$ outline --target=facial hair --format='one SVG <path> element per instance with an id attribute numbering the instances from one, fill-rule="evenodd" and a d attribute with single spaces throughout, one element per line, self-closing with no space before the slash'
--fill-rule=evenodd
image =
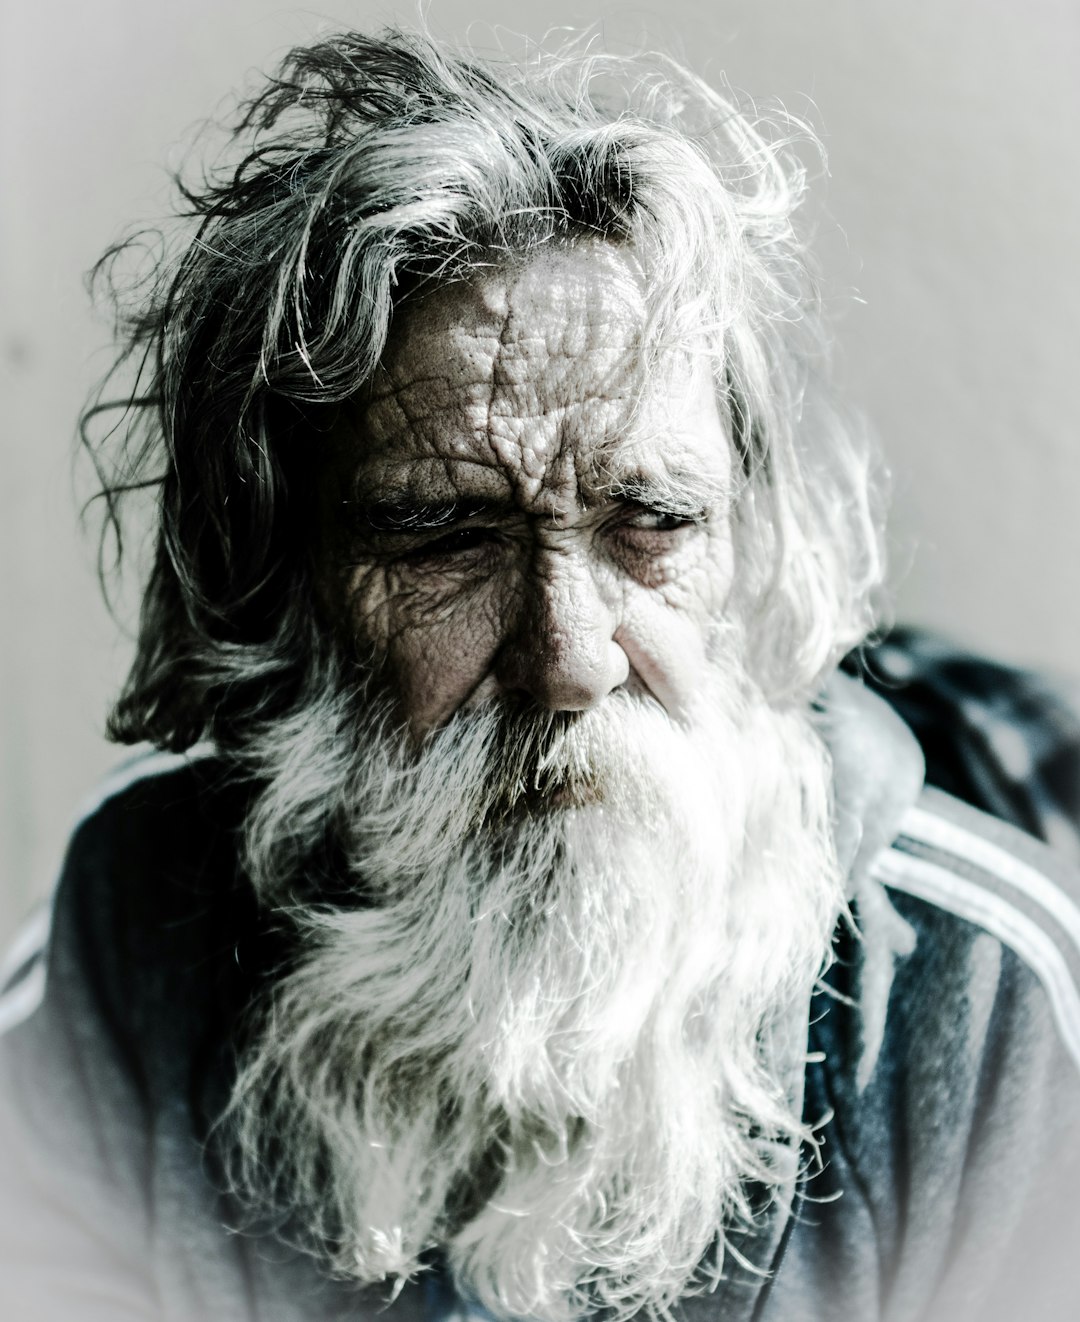
<path id="1" fill-rule="evenodd" d="M 806 1132 L 793 1106 L 790 1071 L 801 1072 L 808 995 L 825 962 L 843 894 L 830 832 L 829 759 L 805 709 L 773 710 L 729 660 L 684 722 L 674 722 L 652 698 L 616 691 L 590 712 L 554 715 L 498 702 L 460 713 L 415 751 L 386 712 L 340 681 L 314 688 L 310 703 L 260 751 L 265 787 L 246 824 L 247 861 L 254 881 L 295 935 L 296 959 L 261 1005 L 223 1124 L 236 1193 L 247 1206 L 276 1210 L 332 1273 L 364 1283 L 412 1276 L 439 1247 L 461 1292 L 500 1316 L 566 1322 L 590 1310 L 661 1315 L 681 1296 L 716 1284 L 730 1233 L 753 1223 L 749 1189 L 791 1179 Z M 334 836 L 351 902 L 313 900 L 301 860 L 319 834 Z"/>

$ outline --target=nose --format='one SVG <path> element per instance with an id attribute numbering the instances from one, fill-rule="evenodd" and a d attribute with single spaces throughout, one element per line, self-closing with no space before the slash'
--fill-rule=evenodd
<path id="1" fill-rule="evenodd" d="M 625 682 L 629 674 L 628 656 L 613 637 L 618 624 L 611 608 L 602 598 L 589 567 L 569 555 L 551 553 L 534 565 L 526 578 L 508 634 L 496 659 L 495 675 L 503 690 L 527 694 L 539 705 L 551 711 L 581 711 L 589 709 Z"/>

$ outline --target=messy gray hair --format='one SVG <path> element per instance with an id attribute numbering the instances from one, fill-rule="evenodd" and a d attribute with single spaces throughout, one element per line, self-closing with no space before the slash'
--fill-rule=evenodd
<path id="1" fill-rule="evenodd" d="M 750 662 L 764 691 L 775 699 L 803 698 L 871 625 L 871 595 L 880 578 L 879 529 L 865 445 L 827 401 L 820 382 L 825 355 L 814 285 L 793 220 L 806 186 L 796 144 L 804 127 L 781 113 L 765 121 L 666 58 L 604 56 L 578 44 L 507 65 L 451 51 L 422 32 L 392 31 L 374 37 L 349 32 L 295 50 L 238 111 L 225 164 L 179 186 L 193 235 L 156 246 L 135 235 L 108 252 L 97 269 L 117 301 L 125 365 L 136 378 L 118 405 L 104 392 L 84 418 L 83 433 L 102 477 L 107 529 L 120 537 L 122 497 L 134 489 L 157 488 L 156 547 L 145 593 L 135 662 L 110 723 L 113 737 L 183 749 L 205 736 L 234 747 L 252 726 L 291 712 L 313 663 L 335 646 L 332 628 L 317 618 L 314 486 L 336 407 L 362 389 L 382 356 L 396 309 L 429 283 L 465 279 L 479 266 L 591 235 L 633 248 L 648 273 L 655 337 L 705 328 L 714 351 L 718 397 L 745 480 L 737 513 L 739 578 L 732 608 L 746 621 Z M 119 273 L 133 253 L 150 253 L 149 269 L 123 292 Z M 116 407 L 123 415 L 102 439 L 96 424 Z"/>

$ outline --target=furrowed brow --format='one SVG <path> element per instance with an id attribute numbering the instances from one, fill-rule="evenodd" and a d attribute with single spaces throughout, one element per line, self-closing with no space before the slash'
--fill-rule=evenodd
<path id="1" fill-rule="evenodd" d="M 505 515 L 508 507 L 504 504 L 481 498 L 460 498 L 443 501 L 425 501 L 402 495 L 372 502 L 349 502 L 349 519 L 358 530 L 391 533 L 419 532 L 437 530 L 481 516 Z"/>

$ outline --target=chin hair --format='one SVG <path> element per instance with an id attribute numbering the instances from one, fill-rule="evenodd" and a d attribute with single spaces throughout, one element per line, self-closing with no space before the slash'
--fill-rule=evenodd
<path id="1" fill-rule="evenodd" d="M 807 710 L 771 708 L 745 680 L 719 676 L 685 725 L 673 722 L 653 700 L 616 691 L 590 712 L 556 716 L 498 703 L 459 714 L 416 751 L 381 706 L 341 683 L 314 686 L 308 710 L 258 749 L 265 787 L 246 824 L 246 855 L 253 880 L 294 935 L 294 958 L 258 1007 L 220 1134 L 240 1203 L 295 1238 L 334 1274 L 364 1283 L 412 1277 L 440 1249 L 461 1292 L 499 1316 L 567 1322 L 588 1310 L 663 1315 L 680 1296 L 716 1285 L 732 1231 L 754 1226 L 753 1187 L 772 1189 L 794 1177 L 806 1131 L 794 1104 L 805 1055 L 806 999 L 826 960 L 843 895 L 830 830 L 830 763 Z M 338 863 L 330 903 L 303 863 L 330 837 Z"/>

